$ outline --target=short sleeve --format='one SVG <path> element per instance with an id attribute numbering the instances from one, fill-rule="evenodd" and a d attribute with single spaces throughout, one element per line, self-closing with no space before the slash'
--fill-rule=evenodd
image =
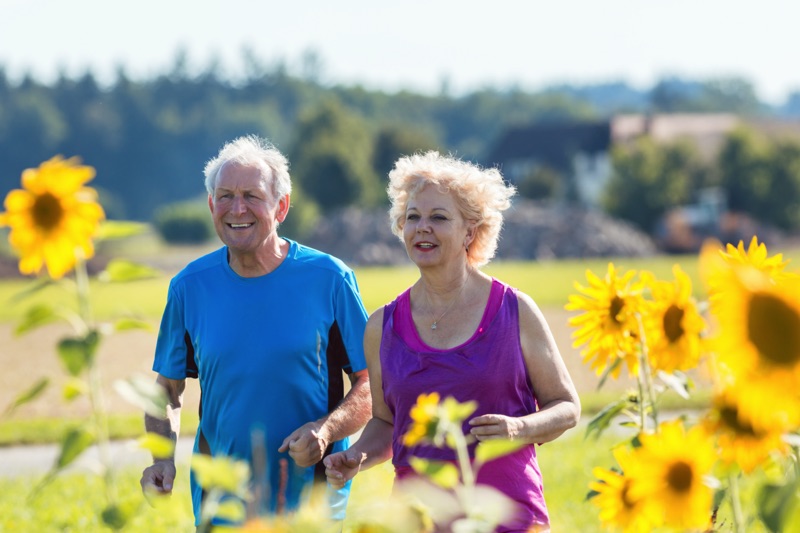
<path id="1" fill-rule="evenodd" d="M 342 343 L 346 356 L 342 366 L 346 373 L 358 372 L 367 368 L 363 347 L 363 338 L 368 316 L 363 304 L 355 276 L 351 269 L 345 272 L 345 274 L 336 296 L 335 309 L 335 320 L 339 328 Z"/>
<path id="2" fill-rule="evenodd" d="M 186 340 L 186 328 L 185 324 L 183 300 L 180 295 L 173 280 L 170 284 L 167 300 L 158 335 L 153 366 L 153 370 L 166 378 L 177 380 L 195 376 L 187 376 L 187 360 L 188 346 Z"/>

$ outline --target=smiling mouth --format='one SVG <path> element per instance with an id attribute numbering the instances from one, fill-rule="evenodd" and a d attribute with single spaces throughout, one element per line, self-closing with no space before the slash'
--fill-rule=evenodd
<path id="1" fill-rule="evenodd" d="M 242 223 L 238 224 L 230 223 L 232 224 L 228 224 L 228 226 L 234 229 L 248 228 L 248 227 L 252 226 L 252 223 Z"/>
<path id="2" fill-rule="evenodd" d="M 430 243 L 419 243 L 416 245 L 418 248 L 427 249 L 431 249 L 435 247 L 435 245 Z"/>

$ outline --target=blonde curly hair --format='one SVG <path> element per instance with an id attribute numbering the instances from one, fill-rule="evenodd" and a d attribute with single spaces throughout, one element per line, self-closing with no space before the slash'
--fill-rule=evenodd
<path id="1" fill-rule="evenodd" d="M 494 257 L 503 221 L 503 212 L 511 206 L 511 197 L 517 192 L 514 186 L 506 184 L 500 172 L 496 168 L 485 169 L 475 164 L 463 161 L 451 155 L 445 156 L 435 151 L 400 157 L 389 174 L 388 196 L 391 202 L 389 213 L 392 232 L 402 241 L 407 206 L 410 199 L 424 187 L 429 184 L 437 186 L 440 190 L 452 194 L 464 219 L 475 225 L 475 235 L 467 253 L 468 262 L 473 266 L 478 267 L 485 265 Z"/>

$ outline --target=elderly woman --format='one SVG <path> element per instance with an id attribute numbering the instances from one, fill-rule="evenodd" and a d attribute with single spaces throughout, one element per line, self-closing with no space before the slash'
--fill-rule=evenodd
<path id="1" fill-rule="evenodd" d="M 529 443 L 520 450 L 490 463 L 479 471 L 477 482 L 494 486 L 516 503 L 519 509 L 513 521 L 502 526 L 497 531 L 527 531 L 534 526 L 546 530 L 549 522 L 534 444 L 551 441 L 576 424 L 580 413 L 579 399 L 542 312 L 529 296 L 479 270 L 494 256 L 503 217 L 515 189 L 505 184 L 500 173 L 433 152 L 400 158 L 389 175 L 390 215 L 393 231 L 404 243 L 409 257 L 419 268 L 420 278 L 394 301 L 372 313 L 365 332 L 365 347 L 372 391 L 373 415 L 358 442 L 348 451 L 332 455 L 325 460 L 327 477 L 335 487 L 352 478 L 358 471 L 392 458 L 397 480 L 412 475 L 409 459 L 412 455 L 433 459 L 455 460 L 452 450 L 420 445 L 406 447 L 402 441 L 411 424 L 410 411 L 420 394 L 438 392 L 441 398 L 451 396 L 460 402 L 477 401 L 477 410 L 464 427 L 476 440 L 509 439 Z"/>

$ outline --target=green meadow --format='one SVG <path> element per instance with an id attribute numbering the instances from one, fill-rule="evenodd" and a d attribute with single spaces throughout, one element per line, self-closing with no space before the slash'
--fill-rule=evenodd
<path id="1" fill-rule="evenodd" d="M 661 256 L 654 258 L 635 258 L 549 261 L 545 262 L 493 262 L 482 270 L 512 285 L 533 297 L 541 307 L 563 307 L 570 293 L 574 293 L 574 281 L 585 283 L 587 269 L 602 277 L 611 261 L 619 269 L 646 269 L 665 279 L 672 278 L 672 266 L 677 263 L 692 277 L 696 289 L 700 290 L 697 274 L 697 258 L 693 256 Z M 125 283 L 109 283 L 93 280 L 91 288 L 93 310 L 96 318 L 101 319 L 123 316 L 132 316 L 155 321 L 160 317 L 166 299 L 169 277 L 165 276 Z M 75 299 L 70 281 L 39 287 L 31 279 L 1 279 L 0 287 L 0 323 L 18 320 L 33 304 L 46 303 L 52 306 L 75 307 Z M 361 293 L 367 310 L 371 312 L 392 299 L 415 281 L 419 275 L 413 266 L 395 266 L 391 267 L 363 267 L 355 269 Z"/>

